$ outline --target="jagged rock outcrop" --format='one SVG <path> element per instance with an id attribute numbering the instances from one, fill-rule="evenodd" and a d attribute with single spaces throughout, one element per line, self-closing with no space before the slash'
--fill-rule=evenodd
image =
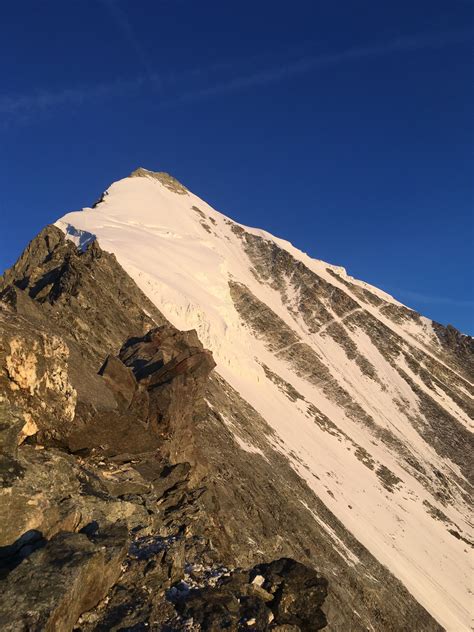
<path id="1" fill-rule="evenodd" d="M 129 337 L 142 335 L 151 328 L 167 322 L 156 307 L 139 289 L 117 262 L 114 255 L 103 251 L 93 240 L 83 252 L 70 241 L 65 240 L 61 231 L 54 226 L 47 226 L 27 247 L 16 264 L 6 271 L 0 281 L 0 295 L 3 301 L 11 305 L 16 312 L 33 322 L 44 320 L 54 323 L 54 332 L 76 343 L 82 359 L 97 371 L 107 355 L 116 352 Z"/>
<path id="2" fill-rule="evenodd" d="M 133 171 L 130 175 L 130 177 L 147 177 L 152 178 L 160 182 L 169 190 L 180 195 L 184 195 L 188 193 L 188 190 L 175 178 L 169 174 L 165 172 L 154 172 L 144 168 L 140 167 Z"/>

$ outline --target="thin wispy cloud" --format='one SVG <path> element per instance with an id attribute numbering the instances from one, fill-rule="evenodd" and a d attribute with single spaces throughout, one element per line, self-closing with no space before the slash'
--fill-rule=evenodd
<path id="1" fill-rule="evenodd" d="M 393 292 L 404 299 L 428 305 L 443 305 L 455 307 L 474 308 L 474 300 L 453 298 L 439 295 L 428 295 L 426 294 L 408 290 L 399 289 Z"/>
<path id="2" fill-rule="evenodd" d="M 72 105 L 76 106 L 99 100 L 127 95 L 137 90 L 148 81 L 143 75 L 130 79 L 119 79 L 98 84 L 78 86 L 61 90 L 45 90 L 26 95 L 9 95 L 0 97 L 0 115 L 26 115 L 61 106 Z"/>
<path id="3" fill-rule="evenodd" d="M 157 101 L 157 107 L 167 107 L 187 102 L 209 98 L 219 95 L 280 82 L 292 77 L 309 73 L 320 68 L 428 48 L 437 48 L 471 40 L 474 34 L 473 30 L 461 30 L 444 33 L 421 34 L 414 36 L 397 38 L 388 42 L 367 46 L 354 47 L 332 53 L 307 54 L 295 59 L 230 76 L 234 69 L 248 65 L 248 59 L 236 60 L 230 65 L 224 60 L 215 66 L 186 70 L 174 75 L 166 75 L 157 73 L 136 36 L 124 12 L 119 8 L 114 0 L 102 0 L 138 57 L 141 73 L 133 78 L 108 81 L 99 84 L 78 86 L 59 90 L 46 90 L 24 95 L 7 95 L 0 98 L 0 115 L 7 116 L 10 120 L 34 118 L 34 114 L 63 106 L 72 105 L 76 106 L 104 99 L 127 97 L 146 87 L 155 87 L 158 79 L 170 97 Z M 196 82 L 197 77 L 200 83 L 188 89 L 182 87 Z M 252 68 L 258 65 L 258 59 L 252 57 Z M 221 65 L 224 75 L 215 75 Z M 268 51 L 261 59 L 268 60 Z"/>
<path id="4" fill-rule="evenodd" d="M 192 90 L 180 96 L 182 101 L 204 98 L 223 93 L 232 92 L 251 87 L 262 86 L 278 82 L 297 75 L 307 73 L 318 68 L 336 65 L 348 62 L 379 57 L 395 53 L 403 53 L 421 49 L 442 47 L 451 44 L 459 43 L 471 39 L 474 33 L 471 29 L 446 33 L 422 34 L 410 37 L 397 38 L 387 43 L 363 47 L 354 47 L 341 51 L 327 54 L 307 55 L 294 61 L 247 74 L 240 75 L 222 82 L 197 90 Z"/>
<path id="5" fill-rule="evenodd" d="M 101 2 L 115 23 L 119 31 L 124 37 L 126 41 L 133 51 L 144 73 L 148 78 L 152 84 L 158 83 L 159 79 L 151 64 L 149 56 L 140 40 L 137 36 L 135 31 L 124 9 L 120 7 L 117 0 L 101 0 Z"/>

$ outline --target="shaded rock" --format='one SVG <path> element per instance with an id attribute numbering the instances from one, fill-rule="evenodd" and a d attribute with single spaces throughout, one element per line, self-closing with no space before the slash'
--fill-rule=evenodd
<path id="1" fill-rule="evenodd" d="M 130 494 L 142 493 L 146 496 L 150 486 L 136 470 L 113 469 L 113 475 L 92 463 L 80 462 L 73 456 L 57 449 L 23 444 L 15 457 L 0 455 L 0 557 L 5 568 L 10 568 L 12 563 L 11 557 L 16 556 L 23 543 L 24 533 L 39 533 L 41 538 L 49 539 L 61 531 L 76 531 L 93 521 L 105 525 L 119 521 L 127 524 L 129 528 L 147 528 L 151 521 L 151 511 L 144 506 L 145 498 L 130 498 Z"/>
<path id="2" fill-rule="evenodd" d="M 143 461 L 135 466 L 135 469 L 142 474 L 145 479 L 150 480 L 154 490 L 160 498 L 164 496 L 166 492 L 176 487 L 180 484 L 188 482 L 189 478 L 190 467 L 189 463 L 181 463 L 173 465 L 167 465 L 160 470 L 157 467 L 156 462 Z"/>
<path id="3" fill-rule="evenodd" d="M 181 610 L 181 614 L 186 618 L 192 619 L 192 621 L 200 626 L 199 630 L 205 630 L 211 632 L 217 632 L 225 629 L 233 631 L 238 629 L 238 624 L 241 618 L 240 613 L 240 604 L 237 596 L 228 591 L 219 590 L 214 588 L 207 588 L 190 596 Z"/>
<path id="4" fill-rule="evenodd" d="M 469 370 L 471 375 L 474 373 L 474 338 L 464 334 L 451 325 L 444 326 L 436 322 L 433 322 L 433 329 L 438 338 L 440 343 L 444 349 L 455 356 L 461 367 L 465 367 Z"/>
<path id="5" fill-rule="evenodd" d="M 208 632 L 217 632 L 224 629 L 235 631 L 250 629 L 262 631 L 280 629 L 294 630 L 296 632 L 312 632 L 326 627 L 326 618 L 321 608 L 327 595 L 327 581 L 309 567 L 289 558 L 284 558 L 267 564 L 261 564 L 248 571 L 236 570 L 221 577 L 216 585 L 193 590 L 188 594 L 182 591 L 181 596 L 178 591 L 176 608 L 184 619 L 191 619 L 200 626 L 200 630 Z"/>
<path id="6" fill-rule="evenodd" d="M 106 359 L 98 374 L 102 375 L 120 402 L 129 407 L 137 389 L 137 384 L 132 370 L 124 365 L 117 356 L 109 355 Z"/>
<path id="7" fill-rule="evenodd" d="M 152 330 L 142 337 L 129 339 L 121 349 L 119 357 L 109 355 L 99 372 L 115 396 L 118 409 L 113 411 L 108 407 L 102 410 L 96 406 L 79 405 L 74 426 L 68 435 L 67 442 L 69 449 L 75 452 L 99 446 L 110 456 L 126 451 L 130 453 L 142 453 L 163 446 L 163 436 L 170 433 L 170 428 L 186 427 L 189 431 L 196 400 L 201 396 L 208 376 L 215 365 L 210 352 L 204 350 L 195 332 L 180 332 L 169 324 Z"/>
<path id="8" fill-rule="evenodd" d="M 58 632 L 67 632 L 72 629 L 81 613 L 93 607 L 104 598 L 108 590 L 117 580 L 121 571 L 121 564 L 126 552 L 127 544 L 127 529 L 118 525 L 90 539 L 84 534 L 61 533 L 54 537 L 41 548 L 35 551 L 9 574 L 2 587 L 2 602 L 0 608 L 0 626 L 2 630 L 14 632 Z"/>
<path id="9" fill-rule="evenodd" d="M 24 446 L 14 466 L 19 469 L 16 478 L 8 477 L 3 479 L 2 483 L 0 505 L 0 547 L 7 547 L 19 539 L 24 533 L 35 529 L 48 539 L 60 530 L 74 530 L 82 521 L 80 506 L 83 504 L 72 498 L 80 495 L 80 485 L 73 462 L 59 452 L 42 450 L 36 450 L 31 446 Z"/>
<path id="10" fill-rule="evenodd" d="M 47 226 L 32 240 L 16 263 L 0 277 L 0 296 L 20 315 L 30 320 L 38 312 L 31 299 L 41 308 L 39 314 L 48 318 L 50 326 L 53 321 L 56 333 L 66 335 L 68 344 L 72 340 L 81 345 L 82 363 L 97 371 L 108 354 L 117 352 L 125 340 L 131 336 L 141 336 L 152 327 L 167 322 L 160 311 L 139 289 L 118 263 L 114 255 L 103 251 L 96 242 L 92 243 L 83 251 L 78 249 L 74 243 L 66 239 L 62 231 L 55 226 Z"/>
<path id="11" fill-rule="evenodd" d="M 142 413 L 147 410 L 147 402 L 145 397 L 139 399 L 135 405 L 124 411 L 96 410 L 92 408 L 81 408 L 74 425 L 67 437 L 67 448 L 73 452 L 89 451 L 99 447 L 103 453 L 109 456 L 117 455 L 126 451 L 130 454 L 138 454 L 159 448 L 160 441 L 154 429 L 147 420 L 146 416 L 142 417 Z"/>
<path id="12" fill-rule="evenodd" d="M 194 330 L 181 332 L 169 324 L 153 329 L 141 338 L 131 338 L 122 347 L 119 356 L 122 361 L 133 370 L 140 386 L 146 389 L 149 400 L 149 411 L 148 422 L 163 440 L 161 447 L 163 457 L 167 458 L 173 463 L 187 461 L 205 468 L 205 460 L 202 454 L 197 458 L 195 447 L 195 433 L 196 425 L 194 420 L 198 402 L 202 399 L 209 375 L 215 366 L 212 353 L 204 349 Z M 202 473 L 196 470 L 196 479 Z"/>
<path id="13" fill-rule="evenodd" d="M 288 558 L 285 558 L 257 566 L 254 571 L 266 578 L 262 585 L 265 590 L 275 596 L 270 606 L 275 617 L 275 623 L 295 625 L 303 632 L 307 632 L 324 628 L 326 624 L 326 618 L 321 609 L 328 592 L 328 583 L 326 579 L 321 577 L 316 571 L 294 560 Z"/>
<path id="14" fill-rule="evenodd" d="M 16 457 L 17 455 L 21 432 L 25 422 L 23 418 L 18 411 L 13 411 L 10 406 L 4 402 L 0 402 L 0 455 L 7 456 Z"/>
<path id="15" fill-rule="evenodd" d="M 122 346 L 119 356 L 126 366 L 131 367 L 137 379 L 142 380 L 148 378 L 149 387 L 157 386 L 163 384 L 184 373 L 195 374 L 195 378 L 200 377 L 205 380 L 215 365 L 210 351 L 205 350 L 197 335 L 195 330 L 181 332 L 171 325 L 167 324 L 151 330 L 144 336 L 140 338 L 131 338 Z"/>

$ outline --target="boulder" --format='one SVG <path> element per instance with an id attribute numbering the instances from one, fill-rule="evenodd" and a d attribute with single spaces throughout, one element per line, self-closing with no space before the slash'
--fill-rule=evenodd
<path id="1" fill-rule="evenodd" d="M 260 564 L 247 571 L 238 569 L 222 575 L 215 585 L 210 585 L 187 592 L 176 590 L 176 607 L 182 618 L 198 624 L 203 632 L 217 632 L 224 629 L 237 632 L 245 629 L 263 631 L 277 630 L 288 632 L 313 632 L 325 628 L 327 623 L 321 608 L 327 595 L 327 581 L 313 569 L 290 558 L 284 558 L 265 564 Z"/>
<path id="2" fill-rule="evenodd" d="M 254 568 L 254 572 L 264 577 L 263 588 L 274 596 L 270 606 L 274 615 L 276 623 L 296 626 L 302 632 L 310 632 L 324 628 L 326 624 L 326 618 L 321 608 L 327 596 L 328 588 L 328 582 L 313 569 L 290 558 L 283 558 L 267 564 L 262 564 Z"/>
<path id="3" fill-rule="evenodd" d="M 90 539 L 85 533 L 62 533 L 55 536 L 34 552 L 11 571 L 2 586 L 2 599 L 0 609 L 0 628 L 5 632 L 70 632 L 80 615 L 93 607 L 104 598 L 108 590 L 117 580 L 121 572 L 121 565 L 126 553 L 128 540 L 127 529 L 123 526 L 114 526 Z"/>

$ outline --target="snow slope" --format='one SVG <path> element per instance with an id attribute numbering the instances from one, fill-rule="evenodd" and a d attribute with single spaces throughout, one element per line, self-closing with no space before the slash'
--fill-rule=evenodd
<path id="1" fill-rule="evenodd" d="M 213 351 L 219 373 L 266 419 L 278 437 L 269 438 L 347 529 L 404 583 L 410 592 L 446 629 L 458 632 L 471 629 L 470 610 L 472 564 L 466 475 L 458 461 L 441 453 L 425 431 L 426 409 L 422 393 L 465 428 L 473 428 L 465 404 L 471 384 L 441 350 L 429 320 L 391 317 L 391 310 L 408 310 L 384 292 L 349 277 L 343 269 L 308 257 L 289 243 L 260 230 L 242 227 L 246 233 L 286 252 L 318 278 L 358 304 L 342 315 L 335 312 L 328 301 L 324 302 L 331 319 L 315 331 L 299 314 L 299 286 L 289 275 L 285 292 L 258 276 L 237 225 L 193 194 L 175 187 L 157 174 L 140 170 L 138 174 L 114 183 L 95 207 L 67 214 L 55 224 L 80 246 L 95 236 L 104 250 L 112 252 L 131 277 L 174 325 L 181 329 L 195 328 L 203 344 Z M 295 336 L 288 344 L 276 349 L 263 330 L 256 330 L 240 312 L 228 281 L 241 284 Z M 305 344 L 327 369 L 332 391 L 298 369 L 299 351 Z M 357 318 L 362 315 L 388 329 L 400 345 L 397 352 L 387 356 Z M 340 387 L 371 421 L 364 423 L 350 412 L 347 402 L 331 394 Z M 356 352 L 351 355 L 329 330 L 336 323 L 348 335 Z M 294 388 L 298 396 L 292 399 L 270 374 Z M 429 366 L 436 366 L 437 376 L 432 382 L 422 378 Z M 375 376 L 370 377 L 353 355 L 366 360 Z M 352 564 L 358 564 L 357 556 L 341 547 L 341 555 L 349 555 Z M 370 293 L 371 301 L 361 300 L 362 292 Z M 257 452 L 251 445 L 241 445 L 242 449 Z M 439 490 L 440 476 L 443 482 L 443 496 Z M 416 368 L 411 359 L 416 358 L 421 369 Z"/>

